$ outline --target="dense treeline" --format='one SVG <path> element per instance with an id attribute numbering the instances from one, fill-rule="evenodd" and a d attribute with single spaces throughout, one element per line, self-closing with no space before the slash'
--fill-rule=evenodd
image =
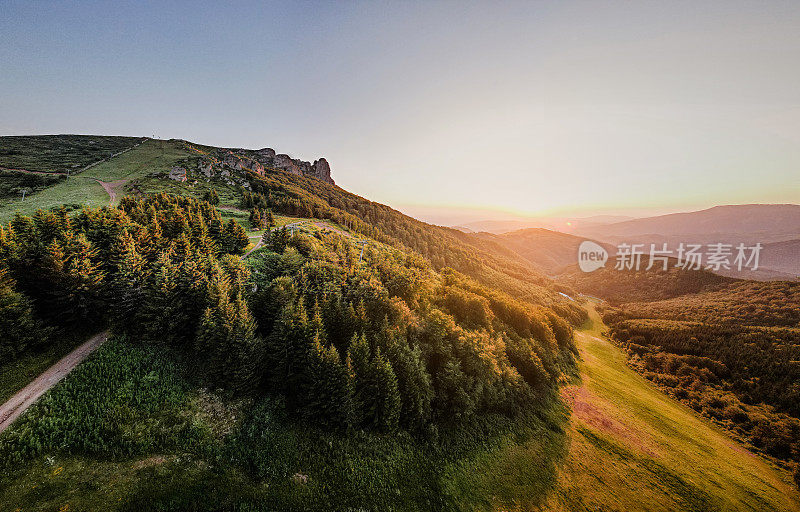
<path id="1" fill-rule="evenodd" d="M 319 234 L 315 237 L 296 235 L 289 239 L 276 234 L 269 239 L 269 250 L 260 251 L 252 258 L 253 312 L 265 342 L 264 383 L 268 389 L 281 390 L 290 409 L 336 428 L 359 426 L 388 432 L 400 426 L 410 430 L 429 429 L 431 424 L 462 419 L 481 413 L 495 412 L 512 415 L 538 402 L 537 397 L 557 381 L 570 364 L 574 351 L 571 326 L 548 308 L 532 306 L 482 286 L 452 269 L 437 274 L 424 259 L 385 247 L 367 247 L 359 265 L 359 249 L 339 234 Z"/>
<path id="2" fill-rule="evenodd" d="M 227 272 L 234 273 L 241 260 L 224 255 L 241 252 L 249 242 L 243 228 L 233 221 L 223 223 L 217 211 L 207 203 L 173 196 L 161 195 L 139 200 L 124 197 L 119 207 L 85 210 L 71 218 L 63 208 L 57 211 L 38 211 L 32 218 L 18 215 L 5 227 L 0 227 L 0 266 L 3 318 L 9 318 L 9 327 L 30 325 L 40 318 L 50 326 L 68 328 L 78 326 L 104 325 L 110 320 L 122 330 L 132 329 L 139 335 L 161 340 L 165 334 L 190 339 L 195 335 L 193 323 L 202 313 L 213 282 L 227 282 Z M 44 334 L 33 329 L 3 330 L 0 340 L 0 363 L 6 362 L 44 339 Z"/>
<path id="3" fill-rule="evenodd" d="M 24 191 L 26 195 L 39 191 L 66 179 L 66 175 L 27 172 L 19 170 L 4 170 L 0 169 L 0 198 L 11 197 L 20 197 Z"/>
<path id="4" fill-rule="evenodd" d="M 622 305 L 628 317 L 649 318 L 658 318 L 716 323 L 776 326 L 800 327 L 800 282 L 782 281 L 765 282 L 746 281 L 733 283 L 719 290 L 696 294 L 686 295 L 676 299 L 653 302 L 639 302 Z"/>
<path id="5" fill-rule="evenodd" d="M 800 331 L 797 327 L 798 302 L 793 296 L 797 291 L 797 283 L 748 283 L 736 283 L 725 291 L 690 295 L 667 301 L 625 304 L 621 309 L 608 308 L 603 318 L 610 327 L 613 338 L 627 350 L 632 366 L 690 406 L 723 424 L 753 445 L 782 460 L 800 460 Z M 701 321 L 669 320 L 691 318 Z"/>
<path id="6" fill-rule="evenodd" d="M 648 256 L 642 256 L 640 270 L 616 270 L 614 260 L 607 262 L 606 267 L 592 272 L 583 272 L 575 268 L 559 277 L 560 280 L 584 293 L 600 297 L 614 304 L 638 301 L 655 301 L 669 299 L 691 294 L 722 289 L 729 285 L 740 281 L 718 275 L 706 270 L 685 270 L 673 268 L 664 271 L 658 262 L 652 270 L 645 270 L 649 263 Z"/>
<path id="7" fill-rule="evenodd" d="M 281 397 L 290 413 L 331 429 L 362 428 L 388 433 L 401 428 L 416 432 L 431 432 L 437 423 L 461 421 L 478 414 L 497 413 L 512 416 L 534 407 L 571 366 L 575 351 L 570 324 L 551 309 L 522 302 L 502 292 L 489 289 L 453 269 L 437 273 L 424 258 L 371 242 L 364 250 L 340 234 L 301 235 L 278 230 L 266 236 L 267 247 L 255 253 L 248 265 L 238 256 L 249 243 L 243 228 L 231 219 L 225 224 L 209 202 L 163 194 L 140 198 L 124 197 L 118 207 L 83 211 L 71 218 L 65 211 L 37 212 L 32 218 L 19 216 L 0 231 L 0 298 L 12 324 L 31 328 L 6 332 L 0 341 L 0 355 L 11 360 L 42 338 L 30 335 L 44 324 L 61 327 L 111 324 L 115 332 L 129 339 L 176 349 L 193 361 L 201 382 L 236 393 L 265 393 Z"/>
<path id="8" fill-rule="evenodd" d="M 580 324 L 586 317 L 585 311 L 554 292 L 572 290 L 559 288 L 521 259 L 497 246 L 490 246 L 474 241 L 465 240 L 452 230 L 429 225 L 404 215 L 390 207 L 364 199 L 323 181 L 308 177 L 279 172 L 262 176 L 252 173 L 247 174 L 253 191 L 244 193 L 244 206 L 248 208 L 256 207 L 290 215 L 328 219 L 366 236 L 399 248 L 411 249 L 429 260 L 437 270 L 449 267 L 476 279 L 485 285 L 500 289 L 517 298 L 550 307 L 574 324 Z"/>

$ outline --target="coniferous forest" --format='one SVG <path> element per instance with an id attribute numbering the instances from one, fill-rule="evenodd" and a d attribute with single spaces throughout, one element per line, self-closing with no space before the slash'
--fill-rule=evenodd
<path id="1" fill-rule="evenodd" d="M 452 1 L 273 2 L 0 2 L 0 512 L 714 512 L 729 511 L 800 512 L 800 187 L 800 1 L 702 2 Z"/>
<path id="2" fill-rule="evenodd" d="M 373 241 L 362 250 L 349 237 L 333 232 L 288 235 L 286 230 L 265 231 L 265 246 L 244 260 L 239 256 L 249 241 L 243 228 L 233 220 L 224 223 L 216 209 L 206 201 L 164 194 L 145 197 L 123 197 L 118 207 L 84 210 L 70 217 L 64 209 L 16 217 L 0 233 L 4 322 L 11 326 L 0 347 L 3 364 L 47 344 L 67 329 L 110 326 L 115 339 L 107 349 L 129 363 L 110 369 L 112 354 L 99 355 L 84 372 L 107 370 L 95 385 L 136 369 L 159 353 L 190 368 L 189 380 L 232 397 L 278 400 L 288 417 L 329 432 L 364 431 L 394 433 L 402 431 L 421 439 L 435 439 L 439 428 L 462 425 L 481 417 L 503 416 L 511 419 L 539 411 L 557 383 L 572 371 L 576 351 L 570 323 L 550 309 L 521 301 L 449 268 L 438 271 L 422 257 Z M 81 408 L 81 420 L 37 423 L 35 413 L 24 418 L 31 428 L 17 428 L 0 442 L 4 462 L 15 463 L 49 451 L 138 453 L 150 446 L 124 437 L 106 417 L 98 424 L 86 423 L 104 407 L 121 408 L 126 400 L 145 401 L 148 409 L 173 406 L 181 391 L 160 387 L 170 374 L 159 369 L 134 379 L 134 385 L 153 390 L 154 396 L 107 397 L 98 389 L 83 390 L 96 398 L 77 404 L 66 389 L 38 412 L 52 407 Z M 189 425 L 151 424 L 154 446 L 168 446 L 171 438 L 187 443 L 201 435 Z"/>
<path id="3" fill-rule="evenodd" d="M 516 253 L 485 238 L 423 223 L 316 178 L 271 169 L 261 173 L 222 164 L 233 150 L 204 147 L 200 158 L 184 140 L 167 142 L 193 182 L 170 183 L 160 171 L 135 178 L 112 206 L 92 207 L 68 204 L 15 215 L 0 230 L 0 392 L 9 396 L 47 368 L 36 361 L 54 361 L 94 334 L 109 333 L 107 340 L 0 435 L 0 489 L 10 500 L 52 504 L 68 493 L 72 502 L 92 509 L 114 501 L 118 510 L 421 510 L 491 509 L 495 504 L 538 503 L 560 485 L 557 474 L 584 475 L 570 466 L 590 445 L 606 454 L 592 464 L 599 468 L 622 452 L 603 444 L 607 419 L 590 433 L 582 409 L 565 397 L 584 387 L 599 354 L 586 355 L 585 334 L 592 307 L 578 291 L 611 299 L 602 307 L 611 338 L 626 351 L 629 365 L 667 392 L 732 432 L 746 444 L 790 468 L 798 450 L 796 288 L 792 283 L 752 283 L 701 272 L 571 274 L 548 279 Z M 164 143 L 149 141 L 139 150 L 145 160 L 164 154 Z M 666 472 L 648 461 L 636 462 L 661 483 Z M 706 504 L 704 490 L 694 489 L 694 499 Z M 217 174 L 208 179 L 201 170 L 209 164 Z M 606 386 L 627 386 L 632 383 L 609 381 Z"/>

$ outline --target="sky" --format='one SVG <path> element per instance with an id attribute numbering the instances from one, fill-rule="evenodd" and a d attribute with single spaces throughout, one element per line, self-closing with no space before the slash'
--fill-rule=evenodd
<path id="1" fill-rule="evenodd" d="M 83 133 L 179 138 L 210 145 L 255 148 L 269 147 L 306 160 L 327 157 L 337 184 L 350 191 L 432 222 L 447 224 L 480 219 L 607 214 L 653 214 L 740 203 L 800 203 L 800 2 L 675 1 L 665 2 L 296 2 L 49 2 L 0 0 L 0 134 Z"/>

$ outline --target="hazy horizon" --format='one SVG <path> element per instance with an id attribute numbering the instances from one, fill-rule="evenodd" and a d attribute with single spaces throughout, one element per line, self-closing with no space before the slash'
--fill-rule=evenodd
<path id="1" fill-rule="evenodd" d="M 173 137 L 216 146 L 261 148 L 267 146 L 306 160 L 326 156 L 337 184 L 350 191 L 439 224 L 454 224 L 487 212 L 490 218 L 542 216 L 588 216 L 600 213 L 639 216 L 701 209 L 720 204 L 800 202 L 800 33 L 800 5 L 795 2 L 670 2 L 589 2 L 470 4 L 450 2 L 400 4 L 314 3 L 159 4 L 56 2 L 46 8 L 26 2 L 7 2 L 0 25 L 0 92 L 0 134 L 87 133 Z"/>

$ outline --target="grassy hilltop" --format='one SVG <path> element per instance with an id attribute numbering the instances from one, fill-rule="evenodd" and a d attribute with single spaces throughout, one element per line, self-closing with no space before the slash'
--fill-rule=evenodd
<path id="1" fill-rule="evenodd" d="M 0 399 L 10 395 L 87 335 L 110 327 L 112 338 L 0 435 L 0 510 L 55 510 L 800 510 L 800 499 L 787 471 L 748 451 L 706 419 L 666 395 L 626 365 L 625 353 L 604 338 L 605 327 L 591 304 L 573 301 L 575 290 L 546 278 L 521 256 L 490 241 L 422 223 L 321 180 L 259 165 L 257 152 L 194 145 L 180 140 L 105 140 L 132 149 L 33 192 L 23 203 L 11 196 L 0 205 L 0 304 L 6 325 L 24 326 L 0 340 Z M 55 139 L 16 140 L 17 170 L 59 169 L 54 154 L 73 155 L 80 147 Z M 65 158 L 65 165 L 81 164 L 99 154 Z"/>

